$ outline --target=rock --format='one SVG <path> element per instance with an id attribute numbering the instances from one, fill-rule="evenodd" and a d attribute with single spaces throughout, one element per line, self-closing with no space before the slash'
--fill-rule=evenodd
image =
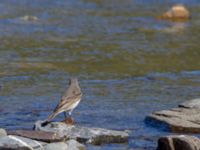
<path id="1" fill-rule="evenodd" d="M 179 135 L 173 135 L 169 136 L 161 137 L 158 141 L 158 145 L 157 150 L 199 150 L 200 148 L 200 140 L 197 138 L 193 136 Z"/>
<path id="2" fill-rule="evenodd" d="M 5 129 L 0 128 L 0 137 L 7 136 L 7 133 Z"/>
<path id="3" fill-rule="evenodd" d="M 120 143 L 127 142 L 128 140 L 128 133 L 124 131 L 117 131 L 99 128 L 91 128 L 78 126 L 72 125 L 68 125 L 64 123 L 58 122 L 52 122 L 46 125 L 47 126 L 42 126 L 40 125 L 44 122 L 40 121 L 37 121 L 35 124 L 35 130 L 40 131 L 54 132 L 59 134 L 63 136 L 67 136 L 70 139 L 74 139 L 80 142 L 87 143 L 89 143 L 97 145 L 105 143 Z"/>
<path id="4" fill-rule="evenodd" d="M 183 5 L 181 4 L 177 4 L 179 5 L 175 5 L 161 16 L 157 17 L 160 19 L 170 19 L 176 21 L 182 20 L 186 20 L 190 18 L 190 13 L 188 9 Z"/>
<path id="5" fill-rule="evenodd" d="M 62 141 L 66 138 L 62 136 L 61 136 L 58 134 L 54 132 L 37 131 L 24 130 L 18 130 L 14 131 L 8 132 L 8 134 L 20 136 L 36 140 L 47 142 L 55 142 Z"/>
<path id="6" fill-rule="evenodd" d="M 66 144 L 63 142 L 58 142 L 56 143 L 51 143 L 45 146 L 44 149 L 45 150 L 72 150 L 74 149 L 69 149 L 67 144 Z"/>
<path id="7" fill-rule="evenodd" d="M 179 107 L 189 108 L 193 109 L 191 108 L 195 108 L 200 109 L 200 98 L 196 98 L 198 99 L 195 99 L 185 102 L 181 104 L 179 104 Z"/>
<path id="8" fill-rule="evenodd" d="M 173 132 L 195 133 L 200 133 L 200 99 L 195 99 L 182 104 L 180 104 L 178 108 L 174 108 L 169 110 L 164 110 L 156 112 L 155 112 L 151 114 L 145 118 L 145 122 L 149 124 L 154 126 L 161 127 L 166 130 L 169 130 Z"/>
<path id="9" fill-rule="evenodd" d="M 71 117 L 68 118 L 63 122 L 70 125 L 74 125 L 75 123 L 74 119 Z"/>
<path id="10" fill-rule="evenodd" d="M 26 15 L 22 17 L 20 17 L 21 20 L 28 21 L 37 21 L 39 19 L 35 16 Z"/>
<path id="11" fill-rule="evenodd" d="M 49 144 L 44 147 L 44 150 L 85 150 L 85 146 L 81 144 L 75 140 L 69 140 L 65 143 L 63 142 L 51 143 Z"/>
<path id="12" fill-rule="evenodd" d="M 71 150 L 86 150 L 85 146 L 82 144 L 78 142 L 77 141 L 72 139 L 73 140 L 69 140 L 65 143 L 68 145 L 68 149 Z"/>
<path id="13" fill-rule="evenodd" d="M 23 138 L 23 137 L 8 135 L 10 136 L 5 136 L 0 138 L 0 150 L 32 150 L 34 149 L 41 150 L 43 149 L 43 145 L 45 145 L 45 143 L 40 142 L 26 138 Z"/>

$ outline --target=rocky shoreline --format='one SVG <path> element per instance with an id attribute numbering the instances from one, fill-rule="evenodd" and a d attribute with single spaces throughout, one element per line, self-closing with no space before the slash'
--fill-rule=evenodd
<path id="1" fill-rule="evenodd" d="M 67 150 L 65 149 L 74 150 L 82 150 L 86 149 L 84 145 L 84 144 L 88 144 L 99 145 L 109 143 L 127 143 L 128 141 L 128 136 L 129 136 L 127 132 L 123 131 L 110 130 L 101 128 L 91 128 L 73 125 L 68 125 L 64 123 L 60 122 L 52 122 L 43 127 L 41 124 L 44 122 L 40 121 L 37 121 L 34 126 L 34 130 L 22 130 L 10 131 L 6 132 L 4 129 L 0 129 L 0 150 L 56 150 Z"/>
<path id="2" fill-rule="evenodd" d="M 159 138 L 157 150 L 200 150 L 200 139 L 194 136 L 184 135 L 183 136 L 184 133 L 189 134 L 200 133 L 200 99 L 195 99 L 188 101 L 179 105 L 178 106 L 178 107 L 167 110 L 163 110 L 155 112 L 154 112 L 146 117 L 145 120 L 146 124 L 167 131 L 175 133 L 172 135 L 164 136 Z"/>
<path id="3" fill-rule="evenodd" d="M 145 122 L 153 126 L 161 127 L 162 129 L 177 133 L 200 133 L 200 99 L 194 99 L 181 104 L 178 107 L 170 109 L 171 110 L 163 110 L 155 112 L 154 112 L 146 117 Z"/>
<path id="4" fill-rule="evenodd" d="M 100 128 L 85 127 L 77 125 L 69 125 L 62 122 L 51 122 L 44 126 L 42 126 L 43 121 L 37 121 L 34 126 L 34 130 L 23 130 L 7 131 L 3 129 L 0 129 L 0 150 L 65 150 L 85 150 L 86 148 L 85 144 L 99 145 L 111 143 L 128 143 L 129 135 L 127 131 L 119 131 Z M 184 133 L 191 134 L 196 133 L 200 133 L 200 125 L 199 121 L 200 115 L 200 99 L 195 99 L 181 104 L 176 108 L 154 112 L 146 117 L 145 121 L 147 125 L 152 125 L 171 132 L 176 133 L 172 135 L 167 135 L 159 138 L 158 143 L 157 150 L 200 150 L 200 139 L 194 136 L 188 135 L 181 135 Z"/>

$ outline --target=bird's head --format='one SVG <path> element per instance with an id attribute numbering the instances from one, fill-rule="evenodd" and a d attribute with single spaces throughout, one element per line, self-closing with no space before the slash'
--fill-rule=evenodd
<path id="1" fill-rule="evenodd" d="M 78 84 L 78 79 L 74 77 L 73 77 L 69 79 L 69 85 L 74 84 Z"/>

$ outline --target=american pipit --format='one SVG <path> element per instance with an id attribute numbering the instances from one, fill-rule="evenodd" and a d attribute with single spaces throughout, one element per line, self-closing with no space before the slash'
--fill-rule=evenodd
<path id="1" fill-rule="evenodd" d="M 75 78 L 71 78 L 69 81 L 69 86 L 68 88 L 62 97 L 60 102 L 59 103 L 56 107 L 52 114 L 50 115 L 46 121 L 47 122 L 49 122 L 59 114 L 63 112 L 64 112 L 65 120 L 66 118 L 66 112 L 68 112 L 70 117 L 71 117 L 72 112 L 78 105 L 81 100 L 82 94 L 81 90 L 79 86 L 78 80 Z"/>

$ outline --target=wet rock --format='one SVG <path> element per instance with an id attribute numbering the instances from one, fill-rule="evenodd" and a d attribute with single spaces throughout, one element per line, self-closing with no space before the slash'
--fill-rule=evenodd
<path id="1" fill-rule="evenodd" d="M 200 140 L 197 138 L 193 136 L 179 135 L 173 135 L 169 136 L 161 137 L 158 141 L 158 145 L 157 150 L 199 150 L 200 148 Z"/>
<path id="2" fill-rule="evenodd" d="M 68 150 L 69 149 L 69 150 L 72 150 L 68 148 L 68 145 L 63 142 L 51 143 L 47 145 L 44 147 L 44 150 Z M 73 149 L 72 149 L 73 150 Z"/>
<path id="3" fill-rule="evenodd" d="M 200 99 L 194 99 L 196 100 L 192 100 L 179 105 L 179 107 L 168 110 L 164 110 L 155 112 L 146 117 L 145 121 L 149 124 L 154 126 L 161 127 L 164 129 L 169 130 L 173 132 L 195 133 L 200 133 Z"/>
<path id="4" fill-rule="evenodd" d="M 21 20 L 28 21 L 37 21 L 39 19 L 35 16 L 26 15 L 22 17 L 20 17 Z"/>
<path id="5" fill-rule="evenodd" d="M 28 138 L 41 141 L 48 142 L 56 142 L 65 140 L 65 137 L 61 136 L 58 134 L 54 132 L 37 131 L 24 130 L 15 130 L 17 131 L 12 131 L 8 132 L 8 134 L 15 135 Z"/>
<path id="6" fill-rule="evenodd" d="M 7 136 L 7 133 L 5 129 L 0 128 L 0 137 Z"/>
<path id="7" fill-rule="evenodd" d="M 190 18 L 190 13 L 188 9 L 183 5 L 181 4 L 177 4 L 179 5 L 175 5 L 161 16 L 157 17 L 160 19 L 170 19 L 176 21 L 186 20 Z"/>
<path id="8" fill-rule="evenodd" d="M 65 143 L 68 145 L 68 149 L 71 150 L 86 150 L 86 149 L 84 145 L 80 143 L 75 140 L 69 140 Z"/>
<path id="9" fill-rule="evenodd" d="M 118 131 L 105 129 L 99 128 L 92 128 L 84 127 L 73 125 L 68 125 L 64 123 L 58 122 L 52 122 L 44 126 L 40 125 L 44 122 L 40 121 L 37 121 L 35 124 L 35 130 L 40 131 L 54 132 L 59 134 L 63 136 L 67 136 L 70 139 L 74 139 L 80 142 L 87 143 L 89 143 L 97 145 L 105 143 L 120 143 L 127 142 L 128 140 L 128 133 L 124 131 Z"/>
<path id="10" fill-rule="evenodd" d="M 26 138 L 24 138 L 22 137 L 9 135 L 9 136 L 0 137 L 0 150 L 32 150 L 34 149 L 41 150 L 43 149 L 43 145 L 45 145 L 45 143 L 40 142 Z"/>

